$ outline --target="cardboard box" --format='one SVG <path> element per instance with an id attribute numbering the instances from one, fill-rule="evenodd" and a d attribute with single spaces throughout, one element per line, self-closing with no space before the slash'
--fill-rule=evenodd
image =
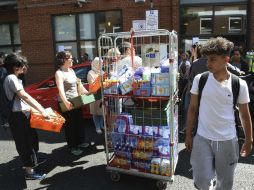
<path id="1" fill-rule="evenodd" d="M 96 101 L 95 97 L 92 93 L 91 95 L 84 95 L 78 96 L 69 100 L 73 105 L 74 109 L 77 108 L 82 107 L 82 106 L 93 102 Z M 60 102 L 60 107 L 62 112 L 64 112 L 68 111 L 64 103 L 62 102 Z"/>
<path id="2" fill-rule="evenodd" d="M 104 94 L 119 94 L 119 86 L 118 82 L 112 82 L 112 85 L 108 88 L 104 88 Z"/>
<path id="3" fill-rule="evenodd" d="M 167 44 L 162 44 L 164 43 L 158 44 L 153 43 L 151 44 L 145 44 L 141 46 L 141 52 L 143 63 L 142 61 L 142 66 L 149 66 L 147 67 L 156 66 L 160 66 L 160 62 L 163 60 L 167 58 Z"/>
<path id="4" fill-rule="evenodd" d="M 154 85 L 156 86 L 152 86 L 152 96 L 169 96 L 169 93 L 170 89 L 169 85 Z"/>
<path id="5" fill-rule="evenodd" d="M 170 82 L 169 78 L 169 76 L 170 78 L 169 73 L 151 73 L 151 84 L 154 85 L 168 85 L 169 87 L 169 82 Z"/>
<path id="6" fill-rule="evenodd" d="M 119 87 L 122 95 L 124 95 L 132 91 L 132 79 L 128 79 L 128 80 L 122 83 L 120 83 Z"/>
<path id="7" fill-rule="evenodd" d="M 134 82 L 133 85 L 133 95 L 136 96 L 151 96 L 151 86 L 150 81 L 146 81 L 148 82 Z"/>

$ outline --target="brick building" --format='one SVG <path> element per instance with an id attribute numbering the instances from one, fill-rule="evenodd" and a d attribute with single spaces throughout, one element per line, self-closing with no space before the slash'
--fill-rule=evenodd
<path id="1" fill-rule="evenodd" d="M 145 20 L 145 11 L 151 9 L 151 1 L 154 9 L 158 10 L 159 14 L 159 28 L 171 30 L 176 30 L 179 34 L 179 48 L 187 49 L 191 43 L 192 38 L 195 37 L 203 41 L 212 36 L 219 35 L 223 35 L 227 37 L 238 44 L 244 45 L 249 49 L 254 43 L 254 25 L 252 21 L 254 14 L 251 8 L 254 4 L 253 0 L 216 0 L 211 3 L 207 0 L 146 0 L 145 3 L 136 3 L 137 0 L 86 0 L 84 3 L 77 0 L 2 0 L 0 3 L 0 51 L 4 51 L 8 53 L 14 51 L 21 51 L 28 59 L 30 64 L 29 73 L 27 77 L 27 83 L 36 82 L 54 73 L 55 69 L 54 56 L 57 51 L 65 49 L 71 51 L 73 55 L 81 63 L 83 53 L 88 53 L 90 59 L 97 55 L 97 39 L 100 33 L 107 32 L 129 31 L 132 26 L 132 20 Z M 218 29 L 218 23 L 223 23 Z"/>

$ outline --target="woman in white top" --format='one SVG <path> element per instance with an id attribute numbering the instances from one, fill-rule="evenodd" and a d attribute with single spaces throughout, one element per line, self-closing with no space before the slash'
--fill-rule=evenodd
<path id="1" fill-rule="evenodd" d="M 27 68 L 27 60 L 23 57 L 19 55 L 14 53 L 9 55 L 5 58 L 4 65 L 7 70 L 8 74 L 4 81 L 4 88 L 7 98 L 13 103 L 11 115 L 9 121 L 10 128 L 12 133 L 16 148 L 23 163 L 23 167 L 25 174 L 26 179 L 36 179 L 40 180 L 45 178 L 45 174 L 40 174 L 36 173 L 33 169 L 34 165 L 34 161 L 35 151 L 38 151 L 38 140 L 36 131 L 30 127 L 30 112 L 32 108 L 36 110 L 41 113 L 44 117 L 48 117 L 47 113 L 43 107 L 33 98 L 25 91 L 21 80 L 18 78 Z"/>

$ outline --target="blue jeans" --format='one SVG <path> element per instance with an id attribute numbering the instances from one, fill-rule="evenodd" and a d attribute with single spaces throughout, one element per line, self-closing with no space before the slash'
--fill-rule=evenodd
<path id="1" fill-rule="evenodd" d="M 103 116 L 101 115 L 97 115 L 93 114 L 93 119 L 96 129 L 97 130 L 105 128 L 104 127 L 104 123 Z"/>

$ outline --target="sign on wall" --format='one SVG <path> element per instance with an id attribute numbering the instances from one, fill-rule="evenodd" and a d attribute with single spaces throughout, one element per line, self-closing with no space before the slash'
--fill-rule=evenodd
<path id="1" fill-rule="evenodd" d="M 132 27 L 135 31 L 139 31 L 146 30 L 146 20 L 133 20 L 132 23 Z"/>
<path id="2" fill-rule="evenodd" d="M 158 29 L 158 10 L 147 10 L 146 13 L 146 30 L 154 30 Z"/>

